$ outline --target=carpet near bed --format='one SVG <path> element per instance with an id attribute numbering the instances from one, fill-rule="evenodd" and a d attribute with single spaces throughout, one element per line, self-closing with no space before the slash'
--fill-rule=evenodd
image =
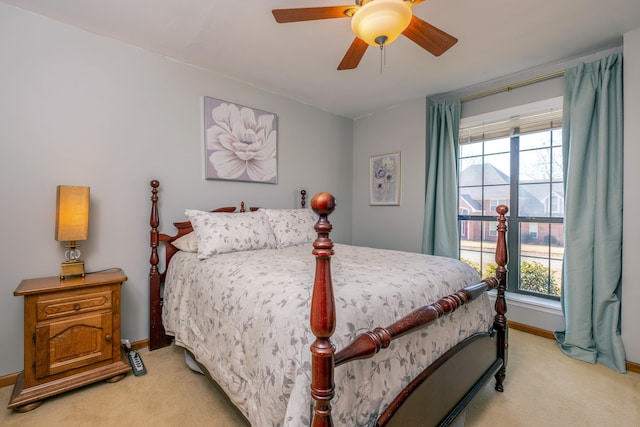
<path id="1" fill-rule="evenodd" d="M 596 427 L 606 426 L 637 427 L 640 419 L 640 373 L 619 374 L 601 365 L 592 365 L 564 356 L 554 341 L 512 329 L 510 333 L 511 346 L 509 375 L 506 381 L 510 394 L 496 394 L 492 384 L 487 384 L 467 408 L 466 427 L 527 427 L 531 426 Z M 140 350 L 149 374 L 139 377 L 129 375 L 122 381 L 112 384 L 101 382 L 48 399 L 36 410 L 23 414 L 14 413 L 6 409 L 0 412 L 0 425 L 8 427 L 21 426 L 73 427 L 78 426 L 177 426 L 245 427 L 243 421 L 208 379 L 191 371 L 185 364 L 183 351 L 174 345 L 157 351 Z M 0 401 L 8 402 L 13 386 L 0 388 Z"/>

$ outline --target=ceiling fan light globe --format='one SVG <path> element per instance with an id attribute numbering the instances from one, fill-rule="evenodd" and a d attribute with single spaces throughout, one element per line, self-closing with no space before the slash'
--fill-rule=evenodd
<path id="1" fill-rule="evenodd" d="M 385 36 L 386 40 L 385 45 L 392 43 L 407 27 L 411 21 L 412 15 L 411 7 L 403 0 L 374 0 L 367 3 L 359 9 L 352 18 L 351 25 L 353 33 L 368 44 L 372 46 L 380 46 L 375 40 L 381 36 Z"/>

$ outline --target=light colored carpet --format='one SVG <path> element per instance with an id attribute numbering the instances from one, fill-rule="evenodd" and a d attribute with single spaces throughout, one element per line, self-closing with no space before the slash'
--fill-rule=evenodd
<path id="1" fill-rule="evenodd" d="M 640 427 L 640 374 L 634 373 L 620 374 L 600 364 L 593 365 L 570 358 L 560 351 L 555 341 L 522 332 L 511 330 L 507 375 L 504 394 L 493 391 L 493 384 L 488 384 L 471 403 L 467 411 L 466 427 L 562 426 L 568 427 Z"/>
<path id="2" fill-rule="evenodd" d="M 577 361 L 562 354 L 554 341 L 512 330 L 510 338 L 510 356 L 504 394 L 493 391 L 493 381 L 484 388 L 471 404 L 466 417 L 466 427 L 521 427 L 536 426 L 589 427 L 593 426 L 640 427 L 640 373 L 619 374 L 601 365 L 592 365 Z M 101 382 L 46 400 L 43 405 L 31 412 L 20 414 L 8 410 L 0 411 L 0 426 L 66 426 L 185 426 L 244 427 L 243 421 L 216 388 L 203 376 L 194 373 L 185 366 L 183 352 L 172 346 L 152 352 L 142 349 L 141 354 L 148 371 L 147 375 L 136 377 L 130 374 L 123 380 L 112 384 Z M 0 388 L 0 401 L 8 403 L 12 387 Z"/>

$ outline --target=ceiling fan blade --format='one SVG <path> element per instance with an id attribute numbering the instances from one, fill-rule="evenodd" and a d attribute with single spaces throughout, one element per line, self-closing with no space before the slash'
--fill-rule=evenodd
<path id="1" fill-rule="evenodd" d="M 458 39 L 435 27 L 419 18 L 414 15 L 408 27 L 404 30 L 402 34 L 435 56 L 439 56 L 445 52 L 450 48 L 457 43 Z"/>
<path id="2" fill-rule="evenodd" d="M 338 64 L 337 70 L 355 69 L 358 65 L 367 49 L 369 45 L 358 37 L 355 37 L 353 41 L 339 65 Z"/>
<path id="3" fill-rule="evenodd" d="M 311 7 L 307 8 L 279 9 L 272 10 L 273 15 L 278 23 L 284 23 L 305 21 L 336 18 L 346 18 L 350 16 L 344 12 L 357 9 L 358 6 L 350 5 L 348 6 Z"/>

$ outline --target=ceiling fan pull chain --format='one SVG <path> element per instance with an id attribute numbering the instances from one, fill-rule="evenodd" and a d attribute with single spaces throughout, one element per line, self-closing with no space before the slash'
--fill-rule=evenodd
<path id="1" fill-rule="evenodd" d="M 380 63 L 380 73 L 383 74 L 384 67 L 385 69 L 386 67 L 386 52 L 388 48 L 387 49 L 386 45 L 380 45 L 381 56 Z"/>
<path id="2" fill-rule="evenodd" d="M 379 35 L 375 40 L 375 41 L 380 47 L 381 54 L 380 65 L 380 72 L 382 75 L 383 71 L 383 66 L 387 67 L 386 66 L 386 51 L 385 46 L 388 39 L 386 35 Z"/>

